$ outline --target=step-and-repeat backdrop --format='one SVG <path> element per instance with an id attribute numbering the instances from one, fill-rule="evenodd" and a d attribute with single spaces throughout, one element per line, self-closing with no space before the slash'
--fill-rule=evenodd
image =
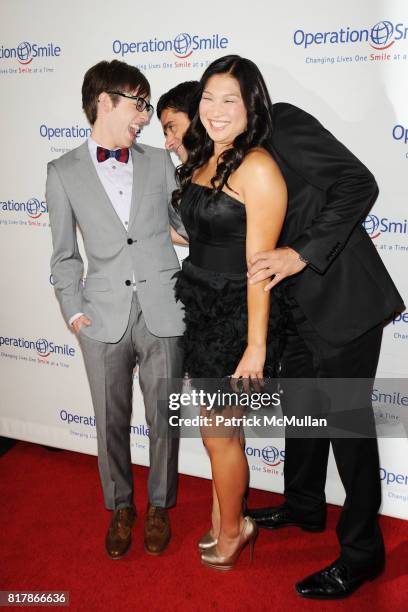
<path id="1" fill-rule="evenodd" d="M 81 109 L 81 84 L 86 69 L 102 59 L 120 59 L 139 67 L 151 81 L 154 104 L 162 93 L 179 82 L 198 78 L 212 59 L 236 52 L 255 61 L 262 70 L 274 101 L 290 101 L 315 115 L 374 172 L 380 187 L 380 196 L 364 225 L 403 295 L 408 295 L 407 258 L 408 249 L 406 184 L 408 173 L 408 7 L 406 1 L 380 2 L 345 0 L 334 4 L 321 0 L 282 2 L 254 0 L 214 1 L 142 2 L 138 0 L 107 1 L 3 0 L 0 7 L 1 167 L 0 202 L 0 367 L 1 371 L 0 434 L 96 455 L 95 423 L 87 381 L 77 340 L 64 324 L 54 293 L 50 270 L 51 238 L 45 193 L 46 163 L 82 143 L 90 131 Z M 394 422 L 392 407 L 408 408 L 408 397 L 396 388 L 385 394 L 377 384 L 373 400 L 378 420 L 394 428 L 395 436 L 380 440 L 383 513 L 408 519 L 408 446 L 404 430 Z M 273 491 L 283 491 L 284 440 L 248 439 L 246 449 L 250 467 L 252 486 Z M 387 379 L 407 377 L 408 313 L 396 316 L 386 328 L 378 375 Z M 148 435 L 136 373 L 131 441 L 133 462 L 148 465 Z M 179 471 L 208 478 L 209 462 L 199 439 L 182 439 Z M 331 457 L 326 496 L 333 503 L 343 503 L 344 492 Z M 141 142 L 163 146 L 163 136 L 156 117 L 141 135 Z"/>

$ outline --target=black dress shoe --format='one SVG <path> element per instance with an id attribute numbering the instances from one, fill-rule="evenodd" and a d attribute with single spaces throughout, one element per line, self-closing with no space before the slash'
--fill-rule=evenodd
<path id="1" fill-rule="evenodd" d="M 344 598 L 350 595 L 360 587 L 365 581 L 374 579 L 381 574 L 384 568 L 384 563 L 368 567 L 364 569 L 352 569 L 338 559 L 329 566 L 309 576 L 295 586 L 297 593 L 305 598 L 331 600 Z"/>
<path id="2" fill-rule="evenodd" d="M 325 528 L 325 523 L 312 523 L 295 519 L 284 503 L 279 506 L 247 510 L 247 515 L 254 519 L 259 527 L 270 529 L 275 529 L 284 527 L 295 526 L 300 527 L 302 530 L 312 532 L 322 532 Z"/>

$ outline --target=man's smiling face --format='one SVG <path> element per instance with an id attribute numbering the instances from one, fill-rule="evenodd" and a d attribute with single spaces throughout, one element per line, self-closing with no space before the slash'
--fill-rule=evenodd
<path id="1" fill-rule="evenodd" d="M 190 121 L 187 114 L 183 112 L 179 112 L 171 108 L 165 108 L 160 115 L 160 121 L 162 125 L 165 138 L 165 148 L 175 153 L 179 157 L 182 162 L 185 162 L 187 158 L 187 154 L 183 146 L 182 141 L 184 135 L 190 125 Z"/>
<path id="2" fill-rule="evenodd" d="M 110 110 L 106 117 L 107 125 L 112 141 L 111 147 L 116 148 L 129 147 L 133 144 L 140 129 L 149 122 L 150 118 L 147 109 L 140 111 L 136 109 L 136 101 L 119 95 L 117 104 L 111 106 Z M 137 92 L 129 92 L 129 95 L 138 95 Z M 149 102 L 149 98 L 145 97 L 146 102 Z"/>

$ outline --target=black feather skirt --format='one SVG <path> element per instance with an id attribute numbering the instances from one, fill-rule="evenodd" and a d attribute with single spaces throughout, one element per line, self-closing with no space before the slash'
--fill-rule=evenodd
<path id="1" fill-rule="evenodd" d="M 184 307 L 185 333 L 180 339 L 184 352 L 184 370 L 192 378 L 224 378 L 234 373 L 247 346 L 248 319 L 247 302 L 247 280 L 246 273 L 233 274 L 210 271 L 193 265 L 188 258 L 183 261 L 182 271 L 178 272 L 175 288 L 176 299 L 181 301 Z M 265 378 L 277 376 L 284 344 L 286 313 L 285 303 L 277 286 L 271 293 L 271 303 L 267 342 L 267 352 L 264 373 Z"/>

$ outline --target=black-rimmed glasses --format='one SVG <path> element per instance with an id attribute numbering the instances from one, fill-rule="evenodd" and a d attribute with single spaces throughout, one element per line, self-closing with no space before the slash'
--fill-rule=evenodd
<path id="1" fill-rule="evenodd" d="M 148 114 L 152 115 L 154 111 L 154 107 L 146 101 L 146 99 L 140 96 L 132 95 L 117 91 L 107 91 L 108 94 L 112 94 L 121 96 L 132 100 L 136 102 L 136 109 L 140 112 L 147 110 Z"/>

